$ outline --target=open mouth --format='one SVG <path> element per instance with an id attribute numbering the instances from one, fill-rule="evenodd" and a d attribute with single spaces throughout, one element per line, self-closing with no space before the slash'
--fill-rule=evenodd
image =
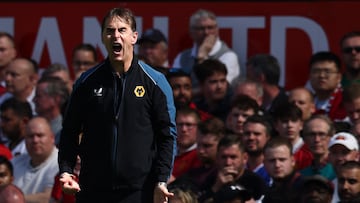
<path id="1" fill-rule="evenodd" d="M 113 47 L 114 52 L 118 53 L 119 52 L 122 50 L 122 45 L 119 43 L 114 43 L 112 49 Z"/>

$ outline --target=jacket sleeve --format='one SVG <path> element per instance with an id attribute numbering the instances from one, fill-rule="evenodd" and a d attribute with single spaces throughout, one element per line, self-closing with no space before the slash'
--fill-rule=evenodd
<path id="1" fill-rule="evenodd" d="M 84 112 L 82 112 L 83 102 L 82 103 L 83 96 L 81 93 L 81 88 L 78 87 L 78 84 L 75 84 L 71 95 L 68 102 L 64 117 L 59 146 L 59 152 L 58 157 L 59 169 L 60 173 L 67 172 L 71 174 L 73 173 L 73 169 L 76 163 L 76 159 L 78 154 L 81 128 L 82 124 L 82 116 Z"/>
<path id="2" fill-rule="evenodd" d="M 176 139 L 177 135 L 176 130 L 175 117 L 176 111 L 173 99 L 173 95 L 172 90 L 166 79 L 162 74 L 157 82 L 157 86 L 154 91 L 155 91 L 152 97 L 153 103 L 154 112 L 156 116 L 154 124 L 155 133 L 157 148 L 157 152 L 155 164 L 155 168 L 157 179 L 162 182 L 167 182 L 171 174 L 173 166 L 175 154 L 176 154 Z"/>

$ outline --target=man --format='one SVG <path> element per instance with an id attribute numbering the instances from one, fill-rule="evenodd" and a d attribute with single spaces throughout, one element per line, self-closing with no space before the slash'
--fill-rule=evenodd
<path id="1" fill-rule="evenodd" d="M 145 30 L 141 37 L 138 41 L 139 48 L 138 51 L 139 58 L 149 65 L 155 68 L 169 68 L 168 53 L 168 45 L 167 40 L 163 33 L 161 31 L 157 29 L 151 28 L 152 29 Z"/>
<path id="2" fill-rule="evenodd" d="M 38 68 L 37 64 L 33 61 L 29 59 L 25 58 L 16 58 L 8 65 L 5 71 L 5 76 L 6 88 L 7 92 L 0 97 L 0 104 L 5 100 L 11 97 L 14 97 L 22 101 L 28 101 L 32 108 L 34 116 L 36 115 L 35 108 L 35 104 L 33 103 L 33 99 L 35 95 L 35 90 L 38 79 Z"/>
<path id="3" fill-rule="evenodd" d="M 192 87 L 192 83 L 190 75 L 179 69 L 171 69 L 167 75 L 166 76 L 169 83 L 172 89 L 174 99 L 175 107 L 178 109 L 187 106 L 193 109 L 196 109 L 200 116 L 202 121 L 206 120 L 212 116 L 208 113 L 197 108 L 195 103 L 193 101 Z"/>
<path id="4" fill-rule="evenodd" d="M 47 120 L 41 117 L 33 117 L 27 125 L 25 140 L 26 146 L 28 153 L 18 156 L 11 160 L 14 167 L 14 184 L 23 191 L 27 202 L 49 202 L 55 175 L 59 172 L 59 167 L 57 162 L 58 156 L 58 151 L 54 144 L 54 135 Z"/>
<path id="5" fill-rule="evenodd" d="M 226 134 L 220 141 L 218 145 L 218 150 L 216 162 L 217 166 L 217 175 L 209 177 L 205 184 L 205 189 L 199 194 L 201 194 L 199 198 L 200 202 L 204 202 L 210 198 L 214 198 L 214 194 L 215 194 L 224 186 L 228 184 L 235 183 L 242 185 L 249 190 L 252 194 L 255 200 L 259 200 L 262 199 L 265 192 L 266 186 L 265 181 L 260 177 L 256 174 L 252 172 L 245 167 L 248 157 L 247 152 L 246 154 L 245 149 L 239 136 L 232 134 Z"/>
<path id="6" fill-rule="evenodd" d="M 52 64 L 42 72 L 41 77 L 55 77 L 59 78 L 64 81 L 70 93 L 71 93 L 73 84 L 73 80 L 71 78 L 68 68 L 64 65 L 60 63 L 54 63 Z"/>
<path id="7" fill-rule="evenodd" d="M 318 52 L 311 56 L 310 63 L 310 81 L 311 85 L 315 92 L 315 97 L 314 97 L 316 112 L 315 110 L 315 114 L 323 114 L 327 115 L 334 121 L 343 121 L 346 117 L 346 113 L 344 108 L 342 105 L 342 92 L 343 92 L 340 81 L 341 81 L 341 65 L 339 57 L 335 54 L 331 52 L 325 51 L 321 51 L 323 52 Z"/>
<path id="8" fill-rule="evenodd" d="M 339 169 L 339 172 L 337 176 L 338 180 L 338 190 L 340 201 L 340 203 L 353 203 L 360 202 L 360 163 L 356 161 L 348 161 L 341 165 Z"/>
<path id="9" fill-rule="evenodd" d="M 4 94 L 6 92 L 5 79 L 5 70 L 8 65 L 12 60 L 16 58 L 17 54 L 17 51 L 15 47 L 15 42 L 13 36 L 12 36 L 8 33 L 4 32 L 0 32 L 0 95 Z"/>
<path id="10" fill-rule="evenodd" d="M 263 89 L 260 83 L 257 82 L 246 78 L 238 77 L 234 79 L 231 84 L 231 87 L 233 91 L 233 97 L 235 97 L 241 94 L 244 95 L 246 95 L 253 99 L 257 102 L 259 106 L 262 106 L 263 95 L 264 93 Z"/>
<path id="11" fill-rule="evenodd" d="M 298 196 L 298 192 L 302 178 L 300 174 L 295 169 L 295 161 L 294 157 L 292 153 L 292 146 L 289 140 L 283 137 L 274 137 L 268 141 L 264 148 L 264 164 L 266 169 L 273 181 L 270 187 L 266 193 L 262 203 L 283 203 L 296 202 Z"/>
<path id="12" fill-rule="evenodd" d="M 90 44 L 86 43 L 81 43 L 83 44 L 80 44 L 75 47 L 74 48 L 72 52 L 72 62 L 73 70 L 75 74 L 75 79 L 78 79 L 82 73 L 89 69 L 97 64 L 98 60 L 97 52 L 94 46 Z"/>
<path id="13" fill-rule="evenodd" d="M 357 141 L 353 135 L 349 133 L 345 132 L 337 132 L 331 139 L 328 147 L 330 152 L 329 157 L 329 161 L 332 165 L 335 170 L 336 173 L 338 176 L 341 165 L 348 161 L 359 161 L 359 146 Z M 333 181 L 334 187 L 334 192 L 332 200 L 332 203 L 336 203 L 339 201 L 338 190 L 338 180 L 336 177 Z"/>
<path id="14" fill-rule="evenodd" d="M 210 11 L 202 9 L 198 9 L 190 18 L 189 26 L 190 28 L 190 36 L 194 42 L 194 46 L 179 53 L 176 57 L 172 66 L 172 67 L 177 68 L 181 68 L 186 72 L 192 75 L 193 87 L 195 90 L 198 86 L 197 78 L 192 74 L 193 68 L 197 63 L 201 63 L 207 59 L 217 59 L 223 63 L 224 63 L 228 73 L 226 77 L 227 82 L 231 83 L 232 80 L 240 75 L 240 67 L 238 59 L 237 54 L 227 46 L 224 42 L 220 40 L 219 33 L 219 26 L 218 28 L 216 17 L 214 13 Z"/>
<path id="15" fill-rule="evenodd" d="M 312 94 L 307 88 L 303 87 L 298 87 L 289 91 L 289 102 L 293 103 L 297 106 L 302 110 L 302 120 L 305 121 L 311 117 L 311 116 L 315 111 L 315 107 L 314 98 Z"/>
<path id="16" fill-rule="evenodd" d="M 230 102 L 232 93 L 228 83 L 226 80 L 227 70 L 224 64 L 218 60 L 214 59 L 208 59 L 201 63 L 202 64 L 197 64 L 194 68 L 195 73 L 197 78 L 198 78 L 201 95 L 196 100 L 195 98 L 195 103 L 198 108 L 199 109 L 219 118 L 225 122 L 229 111 Z"/>
<path id="17" fill-rule="evenodd" d="M 358 31 L 352 31 L 347 33 L 341 38 L 340 43 L 341 50 L 342 54 L 342 58 L 346 69 L 343 75 L 341 83 L 342 84 L 344 88 L 354 83 L 360 83 L 360 32 Z"/>
<path id="18" fill-rule="evenodd" d="M 248 155 L 247 165 L 246 163 L 247 168 L 257 174 L 264 179 L 265 182 L 269 185 L 271 180 L 269 175 L 265 168 L 263 163 L 264 161 L 264 156 L 263 151 L 264 147 L 267 142 L 271 137 L 272 128 L 271 124 L 267 121 L 266 117 L 257 115 L 253 115 L 248 118 L 245 122 L 244 127 L 244 132 L 242 136 L 242 140 L 244 144 L 245 149 Z"/>
<path id="19" fill-rule="evenodd" d="M 329 152 L 328 147 L 331 138 L 335 133 L 335 129 L 332 121 L 325 115 L 313 115 L 310 119 L 305 122 L 304 127 L 303 136 L 305 142 L 309 148 L 314 158 L 310 166 L 307 167 L 300 171 L 302 175 L 306 176 L 319 175 L 323 176 L 329 180 L 333 180 L 336 176 L 335 172 L 332 166 L 328 161 Z"/>
<path id="20" fill-rule="evenodd" d="M 240 95 L 236 97 L 235 97 L 231 103 L 230 108 L 226 121 L 227 128 L 233 133 L 238 135 L 241 137 L 243 134 L 244 123 L 246 122 L 247 118 L 253 115 L 258 113 L 259 107 L 257 102 L 248 96 L 246 95 Z"/>
<path id="21" fill-rule="evenodd" d="M 291 142 L 292 146 L 292 153 L 294 156 L 296 165 L 295 166 L 298 171 L 310 165 L 312 161 L 313 157 L 311 152 L 308 146 L 304 141 L 302 135 L 301 137 L 301 132 L 303 128 L 302 111 L 296 105 L 291 103 L 287 103 L 280 107 L 274 112 L 275 122 L 275 128 L 280 136 L 287 139 Z"/>
<path id="22" fill-rule="evenodd" d="M 196 141 L 198 130 L 198 125 L 200 122 L 200 117 L 196 110 L 192 109 L 188 107 L 184 107 L 177 110 L 176 115 L 177 139 L 177 154 L 174 161 L 174 164 L 171 178 L 176 178 L 186 173 L 192 168 L 200 167 L 201 163 L 197 156 L 197 145 Z"/>
<path id="23" fill-rule="evenodd" d="M 13 169 L 13 165 L 12 164 L 7 157 L 0 155 L 0 187 L 6 185 L 12 184 L 14 179 Z"/>
<path id="24" fill-rule="evenodd" d="M 285 91 L 285 89 L 279 86 L 280 72 L 280 66 L 278 60 L 274 56 L 266 54 L 258 54 L 249 58 L 246 64 L 246 70 L 247 68 L 246 74 L 246 78 L 254 81 L 258 81 L 261 85 L 263 90 L 263 95 L 262 104 L 261 108 L 268 112 L 269 114 L 273 114 L 273 113 L 277 107 L 281 106 L 288 101 L 288 97 Z"/>
<path id="25" fill-rule="evenodd" d="M 65 114 L 59 148 L 60 180 L 66 193 L 77 193 L 76 202 L 120 202 L 143 203 L 153 200 L 157 203 L 166 201 L 173 194 L 168 192 L 166 184 L 171 173 L 176 147 L 175 108 L 171 88 L 164 75 L 134 57 L 134 48 L 138 35 L 135 18 L 131 10 L 124 8 L 113 8 L 107 13 L 102 22 L 102 41 L 108 53 L 107 59 L 86 72 L 77 80 Z M 72 174 L 78 154 L 81 159 L 80 184 L 75 181 Z M 79 132 L 83 133 L 79 147 Z"/>
<path id="26" fill-rule="evenodd" d="M 22 154 L 28 154 L 25 144 L 26 126 L 33 115 L 30 105 L 27 101 L 21 101 L 13 97 L 4 101 L 0 106 L 0 117 L 1 119 L 0 128 L 7 140 L 5 143 L 7 147 L 11 150 L 12 155 L 15 157 Z"/>
<path id="27" fill-rule="evenodd" d="M 352 125 L 355 125 L 356 123 L 360 122 L 360 83 L 354 83 L 348 86 L 349 87 L 344 88 L 343 95 L 343 102 L 347 115 L 348 116 L 350 120 Z"/>
<path id="28" fill-rule="evenodd" d="M 62 114 L 65 105 L 70 94 L 68 89 L 66 85 L 61 78 L 53 77 L 48 77 L 44 76 L 37 83 L 35 96 L 34 99 L 36 114 L 45 118 L 50 122 L 51 128 L 55 136 L 55 145 L 58 146 L 60 139 L 60 132 L 62 128 L 63 117 Z"/>
<path id="29" fill-rule="evenodd" d="M 301 185 L 300 194 L 299 193 L 300 199 L 300 203 L 331 203 L 332 196 L 334 191 L 334 189 L 330 181 L 324 177 L 320 175 L 316 175 L 312 176 L 306 177 Z"/>
<path id="30" fill-rule="evenodd" d="M 0 187 L 0 202 L 5 203 L 26 203 L 23 192 L 16 186 L 12 184 L 7 185 L 1 186 Z"/>

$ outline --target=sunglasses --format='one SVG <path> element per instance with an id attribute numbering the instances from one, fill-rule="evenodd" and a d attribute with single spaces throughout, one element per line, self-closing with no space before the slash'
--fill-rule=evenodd
<path id="1" fill-rule="evenodd" d="M 349 54 L 353 52 L 354 49 L 356 53 L 360 53 L 360 46 L 355 46 L 353 47 L 346 47 L 342 49 L 343 53 Z"/>

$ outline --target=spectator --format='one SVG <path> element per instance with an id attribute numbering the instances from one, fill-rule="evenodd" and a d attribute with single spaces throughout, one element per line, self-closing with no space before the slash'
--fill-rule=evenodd
<path id="1" fill-rule="evenodd" d="M 185 50 L 177 54 L 172 67 L 177 68 L 181 68 L 187 73 L 192 75 L 193 86 L 194 92 L 197 96 L 197 90 L 198 84 L 197 79 L 193 73 L 192 73 L 194 65 L 201 63 L 207 59 L 216 59 L 224 63 L 228 74 L 226 77 L 227 82 L 231 83 L 232 80 L 240 75 L 240 67 L 238 59 L 237 54 L 225 44 L 225 42 L 221 41 L 219 35 L 219 28 L 217 22 L 216 17 L 214 13 L 210 11 L 202 9 L 198 9 L 190 18 L 189 26 L 190 32 L 190 36 L 194 43 L 193 47 Z"/>
<path id="2" fill-rule="evenodd" d="M 336 54 L 326 51 L 318 52 L 313 55 L 310 60 L 310 82 L 315 92 L 315 96 L 314 98 L 316 111 L 314 112 L 317 114 L 325 114 L 329 116 L 333 121 L 340 121 L 346 119 L 346 113 L 342 103 L 343 92 L 340 81 L 341 81 L 341 63 L 339 58 Z"/>
<path id="3" fill-rule="evenodd" d="M 291 90 L 290 89 L 289 96 L 289 102 L 293 103 L 301 109 L 302 113 L 302 120 L 305 121 L 310 118 L 313 113 L 315 112 L 315 108 L 314 97 L 313 95 L 307 88 L 303 87 L 298 87 Z"/>
<path id="4" fill-rule="evenodd" d="M 152 67 L 157 68 L 169 68 L 168 53 L 168 43 L 166 38 L 160 30 L 152 28 L 151 29 L 145 30 L 142 35 L 138 42 L 139 47 L 138 52 L 139 59 L 144 61 L 146 63 Z"/>
<path id="5" fill-rule="evenodd" d="M 16 186 L 12 184 L 10 184 L 8 185 L 0 186 L 0 202 L 3 203 L 25 203 L 25 200 L 23 192 Z"/>
<path id="6" fill-rule="evenodd" d="M 229 203 L 233 202 L 240 203 L 244 203 L 255 202 L 254 198 L 253 198 L 251 193 L 244 187 L 238 184 L 230 184 L 223 186 L 215 195 L 214 202 L 217 203 Z"/>
<path id="7" fill-rule="evenodd" d="M 0 155 L 0 187 L 3 187 L 1 186 L 12 184 L 14 179 L 14 169 L 12 164 L 8 158 L 2 155 Z"/>
<path id="8" fill-rule="evenodd" d="M 10 63 L 10 62 L 16 58 L 17 54 L 15 43 L 13 36 L 8 33 L 4 32 L 0 32 L 0 95 L 4 94 L 6 92 L 5 75 L 5 70 Z"/>
<path id="9" fill-rule="evenodd" d="M 49 202 L 55 175 L 59 172 L 59 167 L 57 163 L 58 151 L 54 144 L 54 135 L 47 120 L 41 117 L 33 117 L 27 125 L 25 140 L 26 146 L 28 153 L 15 157 L 12 161 L 14 168 L 14 184 L 22 190 L 25 196 L 25 200 L 28 202 Z"/>
<path id="10" fill-rule="evenodd" d="M 55 64 L 51 64 L 48 68 L 43 71 L 40 79 L 43 77 L 57 77 L 63 80 L 67 87 L 70 93 L 71 93 L 73 84 L 68 68 L 64 65 L 59 63 L 53 63 Z"/>
<path id="11" fill-rule="evenodd" d="M 324 177 L 320 175 L 316 175 L 312 176 L 306 177 L 301 185 L 300 193 L 299 198 L 300 196 L 300 203 L 331 203 L 331 201 L 334 190 L 332 183 L 327 179 Z"/>
<path id="12" fill-rule="evenodd" d="M 259 106 L 262 106 L 263 95 L 264 93 L 263 89 L 261 85 L 261 84 L 256 81 L 251 80 L 246 78 L 238 77 L 231 82 L 231 86 L 233 93 L 233 97 L 235 97 L 241 94 L 244 95 L 246 95 L 253 99 L 257 102 Z"/>
<path id="13" fill-rule="evenodd" d="M 86 43 L 82 43 L 80 44 L 79 44 L 75 47 L 74 48 L 72 52 L 72 64 L 75 75 L 75 79 L 78 79 L 82 73 L 94 66 L 98 63 L 98 59 L 97 52 L 95 48 L 92 44 Z"/>
<path id="14" fill-rule="evenodd" d="M 26 126 L 33 115 L 32 110 L 30 104 L 26 101 L 21 101 L 15 98 L 16 97 L 11 97 L 3 102 L 0 106 L 0 117 L 1 119 L 0 128 L 6 139 L 5 143 L 7 147 L 11 152 L 12 156 L 15 157 L 19 155 L 26 154 L 28 153 L 25 144 Z"/>
<path id="15" fill-rule="evenodd" d="M 340 200 L 340 203 L 353 203 L 360 202 L 360 163 L 357 161 L 348 161 L 341 165 L 339 169 L 337 177 L 338 179 L 338 192 Z"/>
<path id="16" fill-rule="evenodd" d="M 341 38 L 340 43 L 341 50 L 342 54 L 342 58 L 346 69 L 343 75 L 341 83 L 344 88 L 354 83 L 360 83 L 360 61 L 359 63 L 360 57 L 360 32 L 358 31 L 350 31 L 352 32 L 345 33 L 343 37 Z"/>
<path id="17" fill-rule="evenodd" d="M 330 141 L 331 137 L 335 134 L 335 129 L 331 120 L 325 115 L 315 115 L 305 122 L 304 127 L 303 136 L 305 142 L 309 148 L 314 158 L 310 166 L 307 167 L 300 171 L 302 175 L 306 176 L 319 175 L 323 176 L 329 180 L 333 180 L 336 176 L 335 172 L 332 166 L 328 161 L 329 157 L 329 152 L 328 148 Z"/>

